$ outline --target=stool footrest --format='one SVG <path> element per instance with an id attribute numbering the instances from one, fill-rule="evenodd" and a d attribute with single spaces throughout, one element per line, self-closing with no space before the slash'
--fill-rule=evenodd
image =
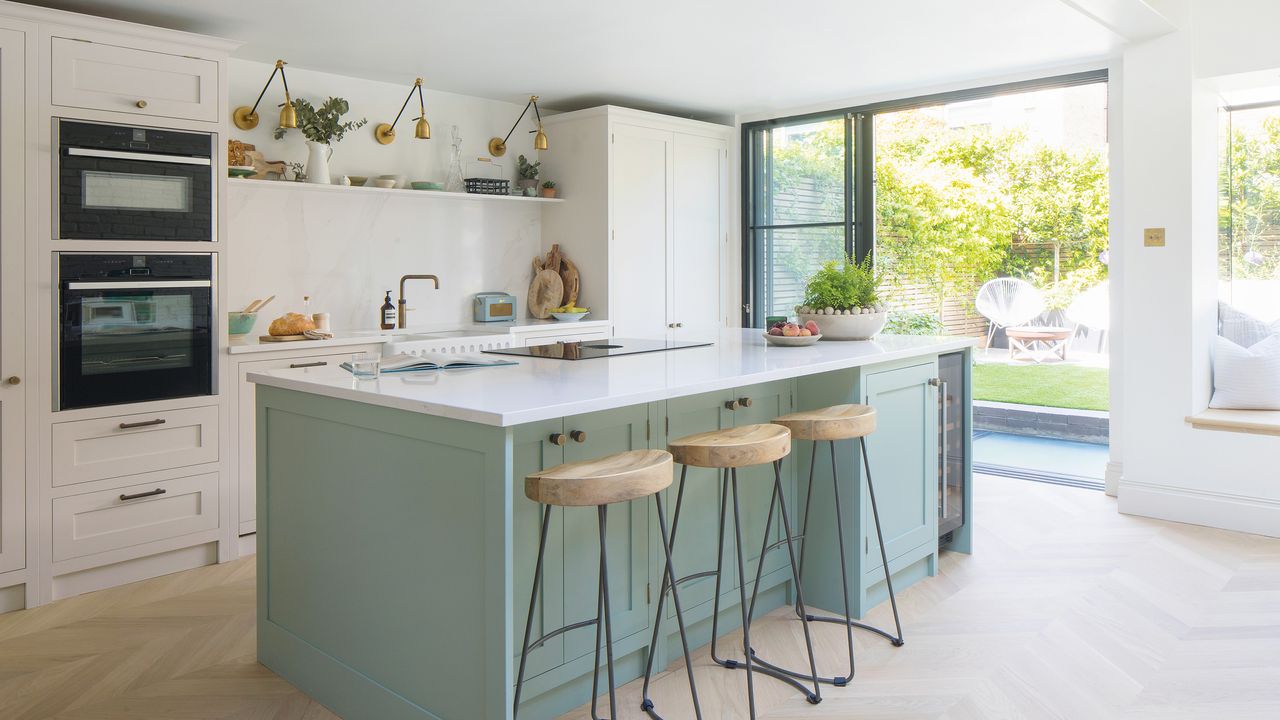
<path id="1" fill-rule="evenodd" d="M 752 661 L 752 672 L 763 674 L 788 684 L 805 695 L 806 700 L 811 704 L 815 705 L 821 703 L 821 698 L 796 678 L 800 678 L 812 681 L 812 676 L 797 674 L 766 662 L 757 657 L 755 651 L 751 649 Z M 746 669 L 745 662 L 732 659 L 719 659 L 712 656 L 713 661 L 727 669 Z M 823 678 L 819 678 L 820 683 Z"/>
<path id="2" fill-rule="evenodd" d="M 570 631 L 586 627 L 594 626 L 599 622 L 599 618 L 595 618 L 564 626 L 540 637 L 535 641 L 530 643 L 528 647 L 531 650 L 539 648 L 548 640 Z"/>
<path id="3" fill-rule="evenodd" d="M 709 577 L 715 577 L 718 573 L 714 570 L 709 570 L 684 576 L 675 580 L 673 585 L 680 585 L 689 581 Z M 668 584 L 663 594 L 669 594 L 672 588 L 672 584 Z"/>
<path id="4" fill-rule="evenodd" d="M 795 680 L 813 680 L 813 676 L 781 667 L 760 658 L 753 647 L 750 651 L 752 656 L 753 662 L 758 672 L 764 672 L 774 677 L 785 676 L 788 681 L 797 686 L 805 693 L 808 701 L 812 704 L 818 704 L 820 697 L 816 701 L 812 692 L 797 684 Z M 818 682 L 839 687 L 845 686 L 852 679 L 852 674 L 848 677 L 826 677 L 820 676 L 816 678 Z"/>
<path id="5" fill-rule="evenodd" d="M 832 623 L 842 625 L 847 625 L 851 627 L 868 631 L 875 633 L 889 640 L 893 646 L 900 647 L 906 644 L 904 640 L 874 626 L 851 620 L 847 620 L 843 617 L 825 616 L 806 614 L 805 619 L 810 622 L 819 622 Z"/>
<path id="6" fill-rule="evenodd" d="M 789 538 L 784 538 L 768 545 L 764 549 L 764 553 L 767 553 L 784 546 L 789 542 L 803 541 L 805 535 L 796 535 Z"/>

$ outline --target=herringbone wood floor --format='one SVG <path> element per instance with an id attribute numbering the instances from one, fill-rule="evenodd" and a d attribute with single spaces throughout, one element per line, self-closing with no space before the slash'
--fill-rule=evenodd
<path id="1" fill-rule="evenodd" d="M 848 688 L 823 688 L 824 702 L 812 707 L 782 684 L 763 678 L 756 685 L 761 719 L 848 718 L 884 720 L 1008 718 L 1274 720 L 1280 716 L 1280 540 L 1121 516 L 1101 493 L 988 477 L 977 479 L 977 554 L 945 556 L 939 575 L 900 594 L 908 644 L 898 649 L 860 635 L 858 676 Z M 254 566 L 250 559 L 61 601 L 35 610 L 0 615 L 0 719 L 104 720 L 167 719 L 333 720 L 333 715 L 254 662 Z M 706 719 L 745 718 L 744 674 L 715 668 L 703 652 L 693 657 Z M 753 626 L 760 652 L 799 665 L 799 626 L 780 610 Z M 683 668 L 673 668 L 656 683 L 654 697 L 668 719 L 690 718 Z M 820 668 L 839 667 L 844 638 L 838 626 L 818 626 Z M 640 718 L 638 683 L 620 689 L 620 718 Z M 881 607 L 869 619 L 887 623 L 889 614 Z M 585 709 L 565 718 L 585 718 Z"/>

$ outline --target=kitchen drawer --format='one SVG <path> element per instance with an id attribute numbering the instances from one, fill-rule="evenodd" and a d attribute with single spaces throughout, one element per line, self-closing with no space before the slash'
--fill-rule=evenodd
<path id="1" fill-rule="evenodd" d="M 55 562 L 217 528 L 219 519 L 218 503 L 219 472 L 209 472 L 109 490 L 53 499 L 52 533 L 53 558 Z"/>
<path id="2" fill-rule="evenodd" d="M 562 342 L 591 341 L 607 339 L 610 335 L 607 330 L 600 329 L 577 332 L 537 333 L 521 334 L 521 345 L 528 347 Z"/>
<path id="3" fill-rule="evenodd" d="M 53 105 L 130 113 L 140 115 L 216 122 L 218 118 L 218 63 L 214 61 L 55 37 L 52 41 L 52 101 Z"/>
<path id="4" fill-rule="evenodd" d="M 54 486 L 62 486 L 159 470 L 216 462 L 219 458 L 218 433 L 219 408 L 215 405 L 195 408 L 102 418 L 54 424 L 52 434 L 52 474 Z"/>

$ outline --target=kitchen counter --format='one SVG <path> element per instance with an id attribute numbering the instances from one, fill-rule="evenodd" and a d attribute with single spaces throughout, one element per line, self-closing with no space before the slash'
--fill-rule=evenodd
<path id="1" fill-rule="evenodd" d="M 387 331 L 350 331 L 336 332 L 334 338 L 326 340 L 311 340 L 281 343 L 259 340 L 261 333 L 256 332 L 241 338 L 232 338 L 226 352 L 232 354 L 267 352 L 295 349 L 305 349 L 348 346 L 352 345 L 392 343 L 410 336 L 441 334 L 440 340 L 468 338 L 499 337 L 516 334 L 535 334 L 607 329 L 612 325 L 608 320 L 584 320 L 573 322 L 565 322 L 549 319 L 524 318 L 520 320 L 488 323 L 442 323 L 425 325 L 409 329 L 398 329 Z"/>
<path id="2" fill-rule="evenodd" d="M 938 451 L 949 430 L 938 422 L 944 408 L 967 408 L 972 339 L 885 336 L 873 342 L 821 342 L 809 348 L 768 347 L 758 330 L 725 331 L 714 346 L 578 361 L 520 357 L 516 365 L 356 380 L 339 368 L 314 367 L 249 374 L 257 386 L 258 660 L 347 720 L 420 719 L 508 720 L 544 509 L 523 495 L 523 477 L 552 466 L 632 450 L 665 448 L 672 439 L 694 433 L 768 422 L 782 414 L 840 403 L 864 403 L 876 408 L 878 428 L 865 441 L 894 585 L 899 592 L 936 573 L 940 544 L 967 553 L 972 522 L 971 464 L 967 433 L 943 463 Z M 780 466 L 781 483 L 796 526 L 803 522 L 803 491 L 813 463 L 815 513 L 805 532 L 811 567 L 803 576 L 805 601 L 828 612 L 843 607 L 846 598 L 835 563 L 847 562 L 849 608 L 857 618 L 886 599 L 880 550 L 871 520 L 860 444 L 844 440 L 814 456 L 802 441 Z M 652 499 L 645 498 L 609 507 L 608 534 L 614 657 L 620 684 L 643 673 L 663 569 Z M 535 636 L 594 616 L 598 555 L 596 508 L 555 508 L 535 615 Z M 531 652 L 520 717 L 529 720 L 554 718 L 590 699 L 594 629 L 584 626 L 557 636 Z M 779 546 L 783 532 L 769 511 L 775 472 L 769 464 L 739 470 L 746 567 L 763 569 L 756 607 L 758 616 L 790 603 L 796 589 L 782 551 L 760 556 L 762 545 Z M 678 576 L 715 568 L 720 497 L 718 472 L 691 468 L 674 560 Z M 711 641 L 716 582 L 704 576 L 680 587 L 690 641 L 695 647 Z M 719 633 L 737 628 L 739 580 L 731 570 L 720 587 Z M 660 669 L 681 658 L 677 632 L 668 613 L 653 651 Z M 939 537 L 940 482 L 964 509 L 964 524 Z M 840 533 L 831 513 L 834 458 L 843 513 Z M 941 382 L 946 368 L 962 367 L 966 382 Z M 666 490 L 671 507 L 677 487 Z"/>
<path id="3" fill-rule="evenodd" d="M 228 354 L 237 354 L 302 350 L 331 347 L 339 347 L 355 345 L 380 344 L 389 341 L 389 336 L 385 334 L 345 332 L 347 333 L 335 333 L 334 338 L 323 340 L 304 340 L 284 342 L 260 341 L 260 333 L 253 333 L 241 339 L 232 338 L 227 348 Z"/>
<path id="4" fill-rule="evenodd" d="M 519 363 L 510 366 L 409 374 L 385 374 L 375 381 L 357 381 L 346 371 L 335 367 L 301 370 L 281 370 L 250 374 L 247 379 L 260 384 L 436 416 L 503 427 L 580 413 L 609 409 L 759 383 L 942 353 L 973 347 L 976 339 L 955 337 L 883 336 L 872 342 L 822 342 L 801 348 L 768 346 L 759 330 L 726 330 L 712 346 L 612 358 L 574 361 L 501 356 Z"/>

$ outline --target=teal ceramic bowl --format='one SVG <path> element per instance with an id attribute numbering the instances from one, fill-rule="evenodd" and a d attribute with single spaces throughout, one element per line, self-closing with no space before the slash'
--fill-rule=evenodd
<path id="1" fill-rule="evenodd" d="M 410 184 L 413 190 L 444 190 L 444 185 L 438 182 L 420 181 L 415 181 Z"/>
<path id="2" fill-rule="evenodd" d="M 228 312 L 228 334 L 232 336 L 248 335 L 252 330 L 256 321 L 256 313 L 237 312 Z"/>

